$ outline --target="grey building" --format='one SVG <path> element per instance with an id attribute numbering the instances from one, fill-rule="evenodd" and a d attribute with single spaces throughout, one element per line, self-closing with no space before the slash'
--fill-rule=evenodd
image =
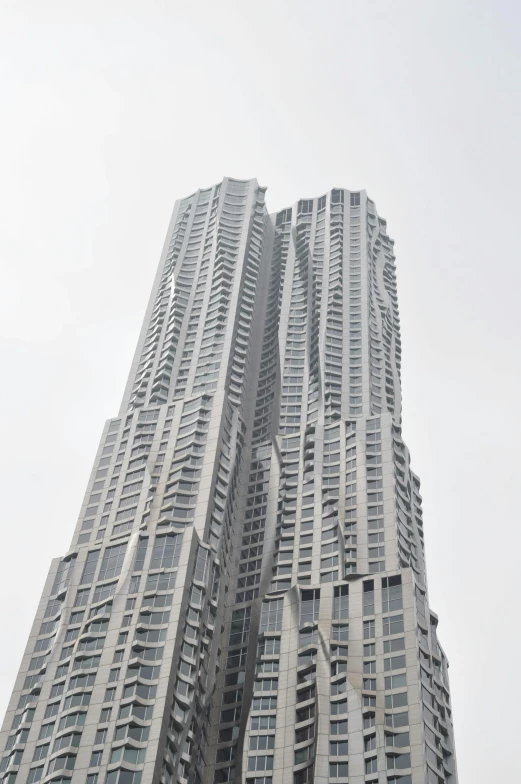
<path id="1" fill-rule="evenodd" d="M 0 736 L 0 779 L 4 784 L 42 782 L 82 784 L 210 784 L 229 781 L 253 784 L 457 784 L 447 663 L 437 637 L 437 618 L 428 605 L 420 485 L 401 435 L 400 338 L 393 242 L 367 193 L 336 189 L 269 216 L 258 182 L 225 179 L 176 203 L 119 414 L 106 423 L 70 548 L 52 563 Z"/>

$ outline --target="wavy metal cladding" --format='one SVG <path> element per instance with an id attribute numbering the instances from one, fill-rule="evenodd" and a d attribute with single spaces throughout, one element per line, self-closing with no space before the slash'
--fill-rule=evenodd
<path id="1" fill-rule="evenodd" d="M 268 217 L 258 182 L 227 179 L 176 203 L 118 418 L 107 422 L 69 552 L 52 565 L 0 737 L 3 782 L 54 781 L 93 784 L 190 784 L 234 781 L 261 784 L 349 783 L 436 784 L 457 783 L 446 659 L 436 637 L 437 618 L 428 607 L 419 480 L 409 468 L 409 454 L 401 438 L 400 343 L 394 256 L 386 225 L 365 193 L 336 189 Z"/>

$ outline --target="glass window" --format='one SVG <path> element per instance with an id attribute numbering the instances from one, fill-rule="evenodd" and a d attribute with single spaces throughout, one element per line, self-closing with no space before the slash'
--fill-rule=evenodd
<path id="1" fill-rule="evenodd" d="M 101 580 L 108 579 L 118 576 L 120 574 L 124 559 L 127 545 L 126 541 L 125 543 L 111 547 L 106 548 L 103 557 L 99 575 L 97 579 Z"/>
<path id="2" fill-rule="evenodd" d="M 394 615 L 394 616 L 383 617 L 383 633 L 385 636 L 403 633 L 404 630 L 403 615 Z"/>
<path id="3" fill-rule="evenodd" d="M 363 621 L 363 631 L 364 639 L 369 639 L 375 637 L 375 620 Z"/>
<path id="4" fill-rule="evenodd" d="M 363 583 L 363 615 L 374 615 L 375 610 L 374 601 L 374 580 L 370 580 Z"/>
<path id="5" fill-rule="evenodd" d="M 382 609 L 383 613 L 396 611 L 402 609 L 403 605 L 402 600 L 402 596 L 401 575 L 386 578 L 382 578 Z"/>
<path id="6" fill-rule="evenodd" d="M 89 583 L 93 581 L 99 556 L 100 550 L 88 552 L 81 579 L 79 584 Z"/>
<path id="7" fill-rule="evenodd" d="M 343 585 L 334 587 L 333 612 L 333 619 L 339 619 L 348 618 L 349 612 L 349 585 Z"/>
<path id="8" fill-rule="evenodd" d="M 302 625 L 308 622 L 312 623 L 318 620 L 320 603 L 320 590 L 316 589 L 317 590 L 302 590 L 301 597 L 300 624 Z"/>
<path id="9" fill-rule="evenodd" d="M 261 612 L 260 631 L 280 631 L 282 626 L 283 604 L 283 599 L 276 600 L 267 602 L 263 602 Z"/>
<path id="10" fill-rule="evenodd" d="M 156 537 L 150 565 L 150 569 L 172 568 L 178 565 L 182 536 L 175 534 L 167 534 L 169 535 Z"/>

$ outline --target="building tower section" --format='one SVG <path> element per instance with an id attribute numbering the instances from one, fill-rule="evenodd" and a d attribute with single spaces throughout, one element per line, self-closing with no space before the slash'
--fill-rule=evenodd
<path id="1" fill-rule="evenodd" d="M 0 781 L 4 784 L 221 784 L 326 784 L 457 784 L 447 661 L 437 639 L 437 618 L 428 603 L 420 487 L 401 434 L 400 336 L 393 243 L 366 192 L 335 189 L 269 216 L 258 181 L 225 180 L 176 203 L 119 413 L 106 423 L 69 551 L 52 562 L 0 736 Z"/>

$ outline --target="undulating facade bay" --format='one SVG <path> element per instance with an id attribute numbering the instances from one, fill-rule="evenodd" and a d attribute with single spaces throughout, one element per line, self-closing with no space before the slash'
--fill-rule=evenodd
<path id="1" fill-rule="evenodd" d="M 176 202 L 119 415 L 106 422 L 69 550 L 52 563 L 0 736 L 0 780 L 6 784 L 53 781 L 57 784 L 308 784 L 457 784 L 447 661 L 437 637 L 437 617 L 428 602 L 420 485 L 401 434 L 401 350 L 393 241 L 366 192 L 335 189 L 270 215 L 259 183 L 225 178 L 221 183 Z"/>

